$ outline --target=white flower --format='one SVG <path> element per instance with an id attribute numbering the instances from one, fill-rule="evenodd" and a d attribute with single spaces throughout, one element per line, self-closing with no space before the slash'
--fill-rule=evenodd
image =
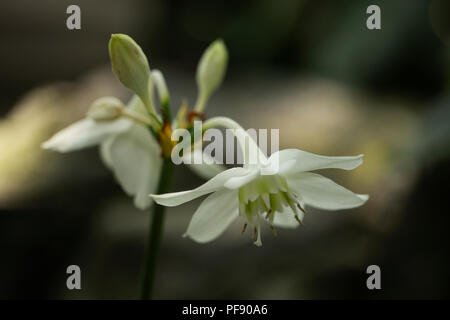
<path id="1" fill-rule="evenodd" d="M 106 166 L 112 170 L 116 178 L 126 193 L 134 198 L 135 206 L 141 209 L 147 209 L 153 201 L 147 195 L 156 191 L 164 156 L 170 153 L 172 146 L 170 139 L 170 134 L 172 130 L 170 122 L 169 93 L 162 73 L 157 70 L 151 71 L 146 57 L 139 45 L 129 36 L 122 34 L 112 34 L 109 44 L 109 50 L 113 72 L 122 84 L 135 93 L 129 104 L 125 107 L 119 99 L 112 97 L 104 97 L 96 100 L 88 112 L 86 118 L 75 123 L 57 133 L 42 145 L 43 148 L 61 152 L 68 152 L 92 146 L 99 145 L 101 156 Z M 195 165 L 192 169 L 202 177 L 210 178 L 224 169 L 220 166 L 210 166 L 206 165 Z M 153 102 L 153 96 L 154 84 L 161 101 L 161 108 L 164 114 L 162 118 L 156 114 Z M 178 127 L 178 121 L 174 121 L 173 126 Z"/>
<path id="2" fill-rule="evenodd" d="M 158 184 L 162 163 L 161 148 L 148 126 L 145 108 L 140 99 L 135 95 L 126 107 L 121 107 L 120 100 L 110 97 L 101 98 L 94 102 L 86 118 L 78 121 L 57 133 L 41 146 L 46 149 L 64 153 L 98 145 L 100 146 L 100 153 L 105 165 L 113 171 L 117 180 L 128 195 L 134 196 L 134 205 L 140 209 L 147 209 L 153 201 L 147 195 L 155 192 Z M 204 164 L 190 166 L 194 172 L 207 179 L 215 175 L 222 170 L 220 166 L 209 166 Z M 116 114 L 120 109 L 120 117 Z"/>
<path id="3" fill-rule="evenodd" d="M 268 159 L 264 156 L 250 136 L 241 130 L 242 135 L 237 137 L 244 152 L 257 154 L 248 154 L 245 158 L 259 159 L 256 165 L 245 162 L 243 167 L 232 168 L 218 174 L 204 184 L 192 190 L 151 196 L 157 203 L 167 206 L 176 206 L 204 195 L 211 193 L 201 204 L 193 216 L 187 229 L 185 235 L 200 243 L 208 242 L 219 236 L 238 217 L 244 219 L 244 232 L 247 224 L 254 228 L 255 244 L 261 246 L 260 226 L 262 221 L 267 221 L 271 227 L 276 226 L 290 228 L 296 227 L 303 219 L 305 211 L 303 206 L 307 205 L 321 209 L 332 210 L 348 209 L 363 205 L 368 199 L 367 195 L 356 194 L 320 175 L 309 171 L 328 168 L 351 170 L 362 164 L 363 155 L 344 157 L 330 157 L 318 155 L 295 149 L 286 149 L 275 153 Z M 236 122 L 227 118 L 219 117 L 208 120 L 203 126 L 222 126 L 236 129 L 241 128 Z M 245 138 L 250 142 L 250 148 L 244 148 Z M 279 171 L 267 170 L 274 167 L 278 168 L 279 163 Z"/>
<path id="4" fill-rule="evenodd" d="M 98 108 L 99 103 L 94 103 L 86 118 L 75 123 L 57 133 L 47 141 L 43 143 L 43 148 L 61 152 L 68 152 L 96 145 L 100 145 L 101 156 L 106 165 L 114 172 L 116 178 L 126 193 L 134 197 L 135 206 L 141 209 L 148 208 L 152 201 L 147 197 L 148 193 L 155 192 L 162 163 L 160 147 L 149 128 L 136 120 L 141 118 L 145 121 L 144 107 L 138 97 L 134 97 L 124 109 L 133 119 L 121 116 L 111 120 L 105 119 L 91 118 L 93 114 L 97 116 L 103 113 Z M 105 110 L 115 110 L 110 106 L 105 106 Z"/>

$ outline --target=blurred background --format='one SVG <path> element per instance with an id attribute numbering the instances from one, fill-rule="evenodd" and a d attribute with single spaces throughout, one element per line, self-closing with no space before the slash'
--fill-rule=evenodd
<path id="1" fill-rule="evenodd" d="M 64 155 L 42 151 L 39 145 L 62 127 L 83 117 L 91 102 L 100 96 L 113 95 L 126 100 L 132 94 L 121 86 L 110 70 L 107 44 L 111 33 L 128 33 L 141 45 L 149 58 L 150 66 L 164 71 L 175 111 L 185 98 L 192 105 L 196 99 L 195 70 L 200 55 L 211 41 L 223 37 L 230 54 L 229 69 L 222 88 L 210 99 L 206 116 L 224 115 L 238 120 L 245 128 L 280 128 L 280 148 L 296 148 L 325 155 L 365 155 L 364 165 L 351 172 L 326 171 L 322 173 L 354 191 L 372 196 L 365 206 L 341 212 L 312 211 L 305 219 L 305 227 L 279 231 L 277 238 L 264 229 L 262 248 L 254 247 L 248 235 L 240 236 L 241 223 L 237 223 L 215 242 L 202 245 L 181 237 L 201 199 L 168 210 L 155 290 L 157 298 L 294 299 L 340 299 L 449 298 L 450 202 L 447 194 L 450 175 L 450 2 L 446 0 L 314 1 L 310 0 L 196 1 L 131 0 L 25 1 L 1 1 L 0 10 L 0 298 L 89 299 L 133 299 L 138 297 L 141 262 L 148 233 L 149 212 L 136 210 L 99 157 L 97 147 Z M 173 192 L 194 187 L 205 182 L 184 167 L 177 167 Z M 82 269 L 82 291 L 66 289 L 66 268 L 73 263 Z M 71 4 L 80 5 L 82 30 L 70 31 L 66 28 L 66 7 Z M 373 3 L 381 7 L 381 30 L 366 29 L 366 8 Z M 366 268 L 373 264 L 381 266 L 381 290 L 366 289 Z"/>

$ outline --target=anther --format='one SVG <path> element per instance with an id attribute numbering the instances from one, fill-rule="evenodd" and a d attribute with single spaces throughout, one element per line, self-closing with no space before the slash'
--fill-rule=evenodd
<path id="1" fill-rule="evenodd" d="M 304 226 L 303 222 L 301 221 L 297 215 L 294 215 L 295 218 L 298 223 L 302 226 Z"/>
<path id="2" fill-rule="evenodd" d="M 297 203 L 297 207 L 305 214 L 307 214 L 307 212 L 301 205 Z"/>
<path id="3" fill-rule="evenodd" d="M 267 211 L 266 218 L 267 220 L 270 216 L 272 212 L 272 209 L 270 209 Z"/>
<path id="4" fill-rule="evenodd" d="M 241 230 L 241 235 L 243 235 L 246 230 L 247 226 L 247 223 L 244 223 L 242 231 Z"/>
<path id="5" fill-rule="evenodd" d="M 270 226 L 270 227 L 274 236 L 277 236 L 277 232 L 275 228 L 271 223 Z"/>

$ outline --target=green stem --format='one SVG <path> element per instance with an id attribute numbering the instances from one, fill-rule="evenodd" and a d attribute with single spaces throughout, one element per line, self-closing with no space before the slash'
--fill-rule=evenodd
<path id="1" fill-rule="evenodd" d="M 163 231 L 164 215 L 165 207 L 154 203 L 153 206 L 148 241 L 146 252 L 144 259 L 141 295 L 141 299 L 150 299 L 152 298 L 156 267 L 159 249 Z M 167 193 L 170 188 L 173 172 L 173 164 L 170 158 L 165 158 L 163 164 L 157 191 L 158 194 Z"/>

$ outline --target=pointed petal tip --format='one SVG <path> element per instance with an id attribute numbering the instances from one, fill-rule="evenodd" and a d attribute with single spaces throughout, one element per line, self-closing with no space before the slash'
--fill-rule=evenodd
<path id="1" fill-rule="evenodd" d="M 143 201 L 136 196 L 134 200 L 134 204 L 137 209 L 141 210 L 145 210 L 149 208 L 151 204 L 151 202 L 147 202 Z"/>
<path id="2" fill-rule="evenodd" d="M 41 143 L 41 148 L 45 150 L 57 152 L 65 152 L 66 150 L 60 146 L 59 146 L 52 141 L 52 139 L 50 139 Z"/>
<path id="3" fill-rule="evenodd" d="M 370 196 L 367 194 L 357 194 L 358 197 L 365 202 L 369 200 Z"/>
<path id="4" fill-rule="evenodd" d="M 178 205 L 181 203 L 175 202 L 172 199 L 172 195 L 175 193 L 165 193 L 167 194 L 162 194 L 158 195 L 154 194 L 149 194 L 148 196 L 156 202 L 157 204 L 168 207 L 173 207 Z"/>
<path id="5" fill-rule="evenodd" d="M 210 239 L 205 239 L 207 240 L 191 235 L 193 234 L 189 234 L 187 230 L 182 236 L 182 238 L 187 238 L 197 243 L 202 244 L 204 244 L 212 241 L 216 238 Z"/>
<path id="6" fill-rule="evenodd" d="M 357 168 L 363 164 L 364 160 L 364 154 L 360 154 L 354 157 L 357 159 L 357 163 L 354 164 L 354 166 L 350 167 L 347 169 L 344 170 L 353 170 Z"/>
<path id="7" fill-rule="evenodd" d="M 161 198 L 160 195 L 152 194 L 150 194 L 147 196 L 154 200 L 157 204 L 164 205 L 165 205 L 165 204 L 161 202 Z"/>
<path id="8" fill-rule="evenodd" d="M 48 140 L 41 143 L 41 148 L 46 150 L 50 150 L 51 148 L 51 144 L 49 143 L 50 141 Z"/>

